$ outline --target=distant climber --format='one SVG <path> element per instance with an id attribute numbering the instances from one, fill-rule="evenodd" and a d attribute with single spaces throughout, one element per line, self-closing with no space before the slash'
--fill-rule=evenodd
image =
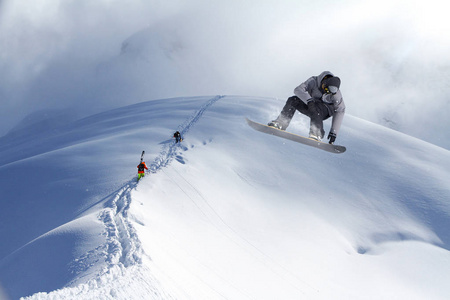
<path id="1" fill-rule="evenodd" d="M 320 141 L 324 136 L 325 132 L 323 128 L 323 121 L 332 116 L 332 123 L 328 138 L 330 144 L 334 144 L 345 114 L 345 106 L 340 89 L 340 79 L 328 71 L 324 71 L 318 76 L 313 76 L 294 89 L 294 96 L 287 99 L 286 103 L 278 117 L 274 120 L 268 123 L 268 125 L 282 130 L 286 130 L 296 110 L 310 118 L 310 127 L 309 138 Z"/>
<path id="2" fill-rule="evenodd" d="M 176 140 L 176 143 L 178 143 L 182 141 L 183 140 L 179 131 L 176 131 L 173 136 Z"/>
<path id="3" fill-rule="evenodd" d="M 143 177 L 145 176 L 145 170 L 149 170 L 148 169 L 144 161 L 140 161 L 142 162 L 137 166 L 138 170 L 138 179 L 137 179 L 138 181 Z"/>

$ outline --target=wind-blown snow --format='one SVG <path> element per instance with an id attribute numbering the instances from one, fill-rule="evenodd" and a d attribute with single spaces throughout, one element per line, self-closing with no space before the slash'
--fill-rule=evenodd
<path id="1" fill-rule="evenodd" d="M 450 192 L 449 183 L 450 154 L 446 150 L 369 122 L 347 115 L 337 141 L 347 147 L 347 153 L 336 155 L 253 131 L 246 123 L 244 117 L 263 122 L 276 117 L 285 100 L 232 96 L 214 96 L 170 99 L 146 102 L 106 112 L 40 133 L 27 134 L 26 128 L 0 139 L 1 210 L 0 215 L 0 294 L 1 298 L 54 299 L 419 299 L 448 299 L 450 295 L 449 281 L 450 257 Z M 136 183 L 136 167 L 143 149 L 150 169 L 144 179 Z M 301 134 L 308 131 L 308 119 L 297 114 L 288 130 Z M 177 145 L 170 137 L 178 129 L 185 140 Z"/>

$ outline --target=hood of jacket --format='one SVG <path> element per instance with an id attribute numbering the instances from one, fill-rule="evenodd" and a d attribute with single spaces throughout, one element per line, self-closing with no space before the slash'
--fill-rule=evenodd
<path id="1" fill-rule="evenodd" d="M 324 71 L 318 76 L 317 77 L 317 85 L 320 89 L 321 85 L 321 83 L 325 76 L 329 75 L 334 76 L 334 74 L 333 74 L 329 71 Z"/>

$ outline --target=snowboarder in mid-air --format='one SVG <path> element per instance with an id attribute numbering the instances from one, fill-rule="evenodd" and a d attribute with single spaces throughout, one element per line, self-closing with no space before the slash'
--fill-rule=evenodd
<path id="1" fill-rule="evenodd" d="M 182 140 L 181 135 L 179 131 L 176 131 L 173 136 L 176 140 L 176 143 L 181 142 L 183 139 Z"/>
<path id="2" fill-rule="evenodd" d="M 325 134 L 323 127 L 323 121 L 332 116 L 332 123 L 328 138 L 330 144 L 334 144 L 338 133 L 342 123 L 345 112 L 345 106 L 340 89 L 340 79 L 328 71 L 324 71 L 318 76 L 313 76 L 294 89 L 294 96 L 287 99 L 286 103 L 278 117 L 274 120 L 268 123 L 268 126 L 274 127 L 281 130 L 286 130 L 296 110 L 310 118 L 310 127 L 309 138 L 321 141 Z"/>
<path id="3" fill-rule="evenodd" d="M 144 161 L 142 159 L 140 163 L 137 167 L 138 169 L 138 179 L 137 179 L 138 181 L 143 177 L 145 176 L 145 170 L 149 170 L 148 169 Z"/>

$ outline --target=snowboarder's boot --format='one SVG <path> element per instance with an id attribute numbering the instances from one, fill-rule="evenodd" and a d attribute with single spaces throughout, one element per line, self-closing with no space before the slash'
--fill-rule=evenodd
<path id="1" fill-rule="evenodd" d="M 282 125 L 279 121 L 275 120 L 274 120 L 270 122 L 269 121 L 268 126 L 276 128 L 282 130 L 284 130 Z"/>
<path id="2" fill-rule="evenodd" d="M 324 136 L 325 132 L 322 126 L 319 126 L 323 124 L 321 122 L 318 127 L 317 125 L 312 123 L 310 127 L 309 136 L 309 138 L 316 140 L 320 142 Z"/>
<path id="3" fill-rule="evenodd" d="M 320 142 L 321 141 L 321 137 L 318 135 L 316 135 L 312 133 L 310 133 L 309 136 L 310 139 L 312 139 L 316 140 Z"/>

